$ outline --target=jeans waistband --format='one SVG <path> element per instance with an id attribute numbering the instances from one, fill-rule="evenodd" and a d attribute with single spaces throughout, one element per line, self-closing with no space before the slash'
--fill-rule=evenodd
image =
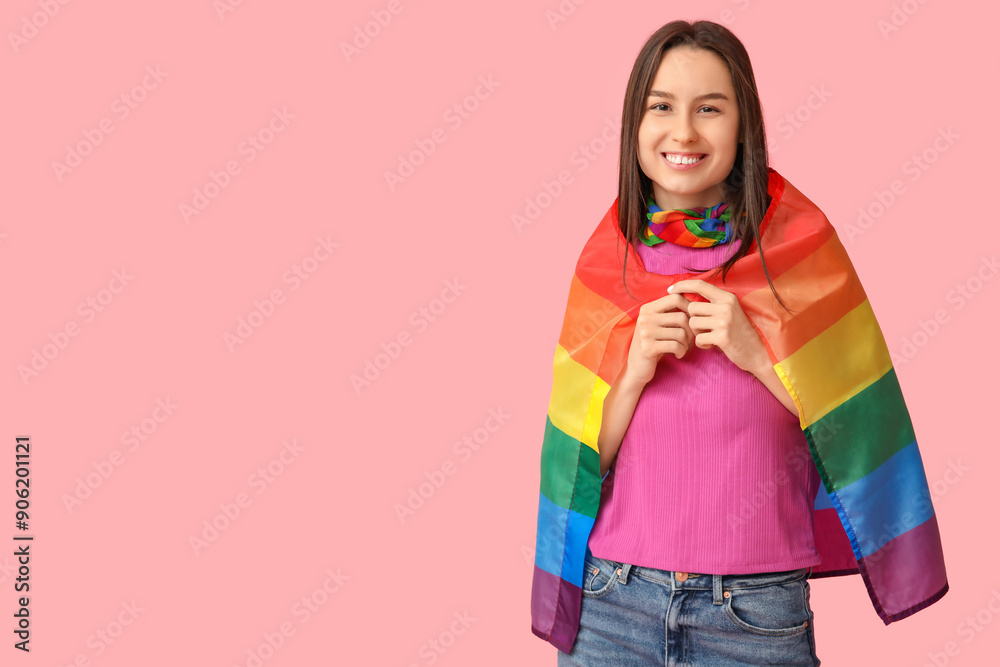
<path id="1" fill-rule="evenodd" d="M 812 571 L 812 567 L 783 571 L 749 574 L 716 574 L 694 573 L 664 570 L 614 561 L 608 561 L 614 564 L 615 571 L 621 583 L 627 584 L 630 576 L 635 575 L 677 588 L 700 589 L 712 589 L 721 586 L 725 588 L 751 588 L 789 582 L 809 577 Z"/>

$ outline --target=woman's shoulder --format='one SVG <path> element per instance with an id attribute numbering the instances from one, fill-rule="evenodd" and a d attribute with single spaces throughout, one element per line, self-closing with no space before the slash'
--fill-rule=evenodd
<path id="1" fill-rule="evenodd" d="M 782 187 L 773 196 L 769 193 L 772 202 L 767 206 L 770 213 L 769 227 L 782 229 L 781 237 L 817 234 L 827 235 L 835 231 L 828 218 L 819 206 L 788 180 L 782 177 Z M 778 203 L 772 206 L 775 196 Z"/>

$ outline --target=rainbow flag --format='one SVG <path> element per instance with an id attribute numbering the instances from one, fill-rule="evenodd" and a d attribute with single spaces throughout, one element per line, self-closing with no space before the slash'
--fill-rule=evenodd
<path id="1" fill-rule="evenodd" d="M 568 303 L 554 358 L 553 384 L 542 443 L 540 492 L 531 603 L 532 632 L 569 654 L 579 629 L 584 559 L 601 497 L 600 461 L 597 446 L 604 400 L 626 359 L 640 305 L 665 295 L 668 286 L 683 279 L 701 279 L 733 293 L 764 341 L 774 368 L 796 404 L 803 433 L 823 484 L 814 503 L 815 539 L 822 561 L 810 578 L 861 573 L 877 615 L 887 624 L 909 616 L 939 600 L 949 590 L 938 525 L 914 431 L 881 329 L 846 251 L 823 212 L 772 168 L 767 187 L 772 200 L 761 226 L 761 243 L 773 283 L 794 317 L 778 304 L 767 283 L 755 243 L 721 283 L 721 273 L 688 273 L 666 276 L 648 272 L 618 227 L 616 199 L 582 250 L 570 285 Z M 623 253 L 628 252 L 627 293 L 622 281 Z M 689 300 L 705 301 L 699 294 L 687 293 Z"/>

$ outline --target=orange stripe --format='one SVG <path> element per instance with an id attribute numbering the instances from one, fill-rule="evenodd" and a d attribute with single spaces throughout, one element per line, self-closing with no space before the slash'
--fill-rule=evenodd
<path id="1" fill-rule="evenodd" d="M 567 312 L 559 338 L 559 342 L 573 360 L 612 384 L 626 359 L 633 335 L 635 324 L 634 318 L 625 314 L 616 306 L 591 290 L 574 275 L 571 284 Z M 620 320 L 616 326 L 610 323 L 616 320 Z"/>
<path id="2" fill-rule="evenodd" d="M 775 216 L 764 235 L 763 244 L 768 272 L 777 289 L 778 278 L 798 265 L 825 244 L 834 234 L 834 228 L 827 222 L 818 220 L 815 216 L 803 215 L 799 212 L 796 217 L 789 220 L 787 211 L 782 208 L 782 213 Z M 770 288 L 764 275 L 759 253 L 755 251 L 741 259 L 730 272 L 726 282 L 733 282 L 733 287 L 725 287 L 740 298 L 752 291 L 762 288 L 770 292 Z"/>
<path id="3" fill-rule="evenodd" d="M 606 353 L 599 374 L 609 385 L 613 384 L 619 373 L 625 364 L 635 328 L 635 320 L 627 315 L 612 332 L 608 344 Z"/>
<path id="4" fill-rule="evenodd" d="M 747 295 L 741 301 L 742 305 L 772 345 L 772 352 L 778 361 L 786 359 L 808 342 L 839 321 L 867 298 L 860 282 L 852 277 L 853 269 L 845 249 L 837 236 L 832 234 L 826 242 L 805 258 L 773 279 L 776 290 L 789 307 L 797 311 L 794 318 L 776 302 L 770 288 L 766 286 Z"/>
<path id="5" fill-rule="evenodd" d="M 571 283 L 566 314 L 559 337 L 559 343 L 574 360 L 596 374 L 600 375 L 600 365 L 604 352 L 605 345 L 612 333 L 610 323 L 623 315 L 622 311 L 616 306 L 591 290 L 574 274 Z"/>

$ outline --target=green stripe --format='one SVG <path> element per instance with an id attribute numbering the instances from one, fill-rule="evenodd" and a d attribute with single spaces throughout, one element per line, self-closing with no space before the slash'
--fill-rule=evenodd
<path id="1" fill-rule="evenodd" d="M 541 492 L 555 504 L 595 519 L 600 501 L 600 458 L 598 453 L 578 440 L 571 438 L 555 426 L 547 415 L 541 458 Z M 581 469 L 577 475 L 578 463 Z"/>
<path id="2" fill-rule="evenodd" d="M 832 491 L 836 491 L 864 477 L 877 468 L 894 454 L 914 441 L 915 435 L 894 368 L 890 368 L 882 377 L 806 429 L 805 433 L 814 457 L 818 454 L 823 462 L 824 482 L 831 481 L 833 485 Z"/>
<path id="3" fill-rule="evenodd" d="M 704 218 L 697 220 L 684 219 L 684 225 L 691 234 L 697 237 L 715 240 L 722 240 L 725 236 L 725 229 L 713 231 L 704 230 L 700 227 L 700 223 L 704 222 Z"/>

